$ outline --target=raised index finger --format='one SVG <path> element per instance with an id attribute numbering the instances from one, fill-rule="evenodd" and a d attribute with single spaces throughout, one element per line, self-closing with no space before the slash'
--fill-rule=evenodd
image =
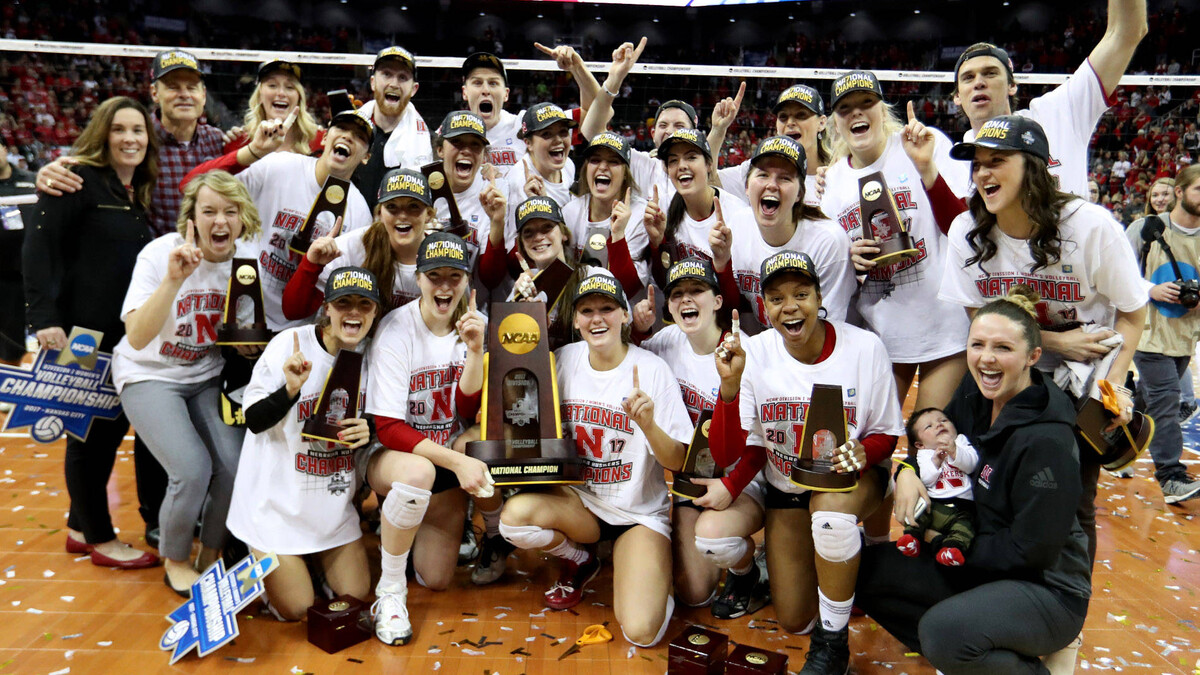
<path id="1" fill-rule="evenodd" d="M 469 309 L 472 313 L 477 311 L 477 293 L 476 289 L 472 288 L 469 298 Z"/>
<path id="2" fill-rule="evenodd" d="M 653 200 L 656 204 L 659 200 L 659 193 L 658 186 L 656 183 L 654 186 L 653 196 Z"/>
<path id="3" fill-rule="evenodd" d="M 731 317 L 731 333 L 734 337 L 738 337 L 740 332 L 739 321 L 739 313 L 737 309 L 733 309 Z"/>
<path id="4" fill-rule="evenodd" d="M 196 230 L 194 221 L 192 219 L 188 219 L 187 224 L 187 229 L 185 239 L 186 244 L 193 246 L 195 245 L 195 234 Z"/>
<path id="5" fill-rule="evenodd" d="M 545 46 L 538 42 L 535 42 L 534 45 L 538 50 L 545 54 L 550 55 L 554 55 L 554 50 Z"/>
<path id="6" fill-rule="evenodd" d="M 299 106 L 295 106 L 282 123 L 282 130 L 285 135 L 289 131 L 296 120 L 298 115 Z"/>
<path id="7" fill-rule="evenodd" d="M 719 197 L 715 197 L 714 200 L 715 211 L 717 218 L 717 224 L 724 224 L 722 207 L 721 206 L 721 201 Z"/>
<path id="8" fill-rule="evenodd" d="M 743 100 L 744 95 L 746 88 L 746 82 L 743 80 L 740 85 L 739 89 L 735 97 L 733 102 L 735 107 L 740 107 Z"/>
<path id="9" fill-rule="evenodd" d="M 293 343 L 294 349 L 293 354 L 300 354 L 299 334 L 298 332 L 293 334 Z"/>
<path id="10" fill-rule="evenodd" d="M 639 379 L 638 366 L 635 364 L 633 367 L 633 388 L 638 389 L 640 388 Z"/>
<path id="11" fill-rule="evenodd" d="M 916 118 L 915 113 L 914 102 L 910 99 L 907 104 L 907 118 L 908 122 L 913 122 Z"/>
<path id="12" fill-rule="evenodd" d="M 647 37 L 643 36 L 634 50 L 633 54 L 633 58 L 635 61 L 639 58 L 643 51 L 647 43 Z"/>
<path id="13" fill-rule="evenodd" d="M 336 238 L 340 233 L 342 229 L 343 223 L 343 216 L 339 216 L 336 220 L 334 226 L 329 235 L 332 238 Z"/>

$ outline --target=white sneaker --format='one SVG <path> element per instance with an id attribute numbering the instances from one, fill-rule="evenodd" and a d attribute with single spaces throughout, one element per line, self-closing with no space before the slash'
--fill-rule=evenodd
<path id="1" fill-rule="evenodd" d="M 406 605 L 407 593 L 407 586 L 398 586 L 390 589 L 376 588 L 377 598 L 370 609 L 374 623 L 376 637 L 383 643 L 394 646 L 407 644 L 411 639 L 413 633 Z"/>

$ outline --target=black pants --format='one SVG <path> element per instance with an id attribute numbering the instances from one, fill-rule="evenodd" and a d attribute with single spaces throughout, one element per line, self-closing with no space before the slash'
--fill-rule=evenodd
<path id="1" fill-rule="evenodd" d="M 1048 673 L 1038 657 L 1053 653 L 1068 645 L 1082 630 L 1087 602 L 1079 598 L 1074 609 L 1067 607 L 1055 592 L 1037 583 L 1015 580 L 983 581 L 969 568 L 951 568 L 939 565 L 928 555 L 908 558 L 891 546 L 876 546 L 863 549 L 855 598 L 857 605 L 910 649 L 924 654 L 931 664 L 948 675 L 963 674 Z"/>
<path id="2" fill-rule="evenodd" d="M 93 544 L 108 542 L 116 537 L 108 507 L 107 486 L 114 464 L 117 451 L 130 425 L 123 412 L 115 420 L 98 419 L 93 422 L 86 441 L 80 441 L 68 436 L 66 443 L 65 462 L 65 477 L 70 500 L 68 527 L 83 533 L 87 542 Z"/>
<path id="3" fill-rule="evenodd" d="M 168 484 L 168 477 L 162 466 L 149 450 L 141 438 L 135 431 L 134 448 L 135 478 L 140 514 L 148 530 L 158 527 L 159 514 Z"/>
<path id="4" fill-rule="evenodd" d="M 1096 453 L 1088 446 L 1080 445 L 1081 453 L 1081 460 L 1080 464 L 1082 491 L 1079 503 L 1077 507 L 1077 518 L 1087 538 L 1087 547 L 1090 564 L 1094 567 L 1097 549 L 1096 510 L 1095 502 L 1098 489 L 1098 480 L 1102 466 L 1095 458 Z M 1092 456 L 1085 455 L 1084 452 L 1089 452 Z"/>

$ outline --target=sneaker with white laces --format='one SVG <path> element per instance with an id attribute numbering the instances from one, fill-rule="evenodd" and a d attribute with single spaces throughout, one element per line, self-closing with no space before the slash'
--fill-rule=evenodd
<path id="1" fill-rule="evenodd" d="M 371 607 L 371 613 L 374 623 L 376 637 L 383 643 L 394 646 L 407 644 L 411 639 L 413 633 L 406 605 L 407 593 L 407 586 L 397 586 L 389 588 L 377 588 L 377 599 Z"/>
<path id="2" fill-rule="evenodd" d="M 585 586 L 600 572 L 600 562 L 598 557 L 593 551 L 587 560 L 580 564 L 569 561 L 563 561 L 563 567 L 558 580 L 544 593 L 544 601 L 549 608 L 557 610 L 566 610 L 578 605 L 581 600 Z"/>
<path id="3" fill-rule="evenodd" d="M 1169 478 L 1161 483 L 1165 504 L 1173 504 L 1192 499 L 1200 495 L 1200 482 L 1186 473 L 1176 477 Z"/>
<path id="4" fill-rule="evenodd" d="M 475 567 L 472 571 L 471 580 L 476 585 L 484 585 L 492 583 L 502 576 L 506 568 L 506 559 L 516 548 L 502 537 L 498 536 L 485 536 L 480 547 L 480 555 Z"/>

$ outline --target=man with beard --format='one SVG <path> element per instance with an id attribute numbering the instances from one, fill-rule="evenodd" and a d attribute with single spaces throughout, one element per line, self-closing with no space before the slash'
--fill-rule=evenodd
<path id="1" fill-rule="evenodd" d="M 424 120 L 410 101 L 420 87 L 416 80 L 416 67 L 413 55 L 402 47 L 392 46 L 378 52 L 369 81 L 374 98 L 362 106 L 361 111 L 370 116 L 375 126 L 374 140 L 370 150 L 370 159 L 355 172 L 352 179 L 373 211 L 378 194 L 379 183 L 388 169 L 399 167 L 418 170 L 424 165 L 433 161 L 430 133 Z"/>
<path id="2" fill-rule="evenodd" d="M 1028 108 L 1014 112 L 1035 120 L 1044 128 L 1050 144 L 1050 172 L 1058 179 L 1060 189 L 1085 199 L 1089 197 L 1087 153 L 1092 134 L 1101 116 L 1115 101 L 1115 91 L 1140 41 L 1148 33 L 1146 0 L 1108 0 L 1107 31 L 1085 61 L 1065 82 L 1046 94 L 1030 100 Z M 1011 114 L 1017 90 L 1012 63 L 1006 51 L 992 44 L 983 42 L 968 46 L 956 63 L 954 103 L 962 109 L 972 127 L 964 134 L 964 142 L 972 142 L 982 126 L 994 117 Z"/>
<path id="3" fill-rule="evenodd" d="M 1167 245 L 1179 263 L 1185 278 L 1196 279 L 1195 267 L 1200 266 L 1200 165 L 1192 165 L 1177 174 L 1175 188 L 1176 206 L 1168 213 L 1148 217 L 1133 223 L 1126 233 L 1130 242 L 1144 259 L 1143 267 L 1145 278 L 1156 283 L 1150 291 L 1152 309 L 1148 312 L 1147 323 L 1133 358 L 1138 370 L 1137 402 L 1143 411 L 1155 420 L 1155 432 L 1148 448 L 1155 465 L 1155 474 L 1167 504 L 1173 504 L 1200 496 L 1200 482 L 1189 475 L 1180 460 L 1183 446 L 1179 417 L 1180 377 L 1186 373 L 1200 333 L 1200 305 L 1194 304 L 1195 296 L 1185 298 L 1163 244 Z M 1162 233 L 1157 240 L 1151 233 L 1156 230 Z"/>

